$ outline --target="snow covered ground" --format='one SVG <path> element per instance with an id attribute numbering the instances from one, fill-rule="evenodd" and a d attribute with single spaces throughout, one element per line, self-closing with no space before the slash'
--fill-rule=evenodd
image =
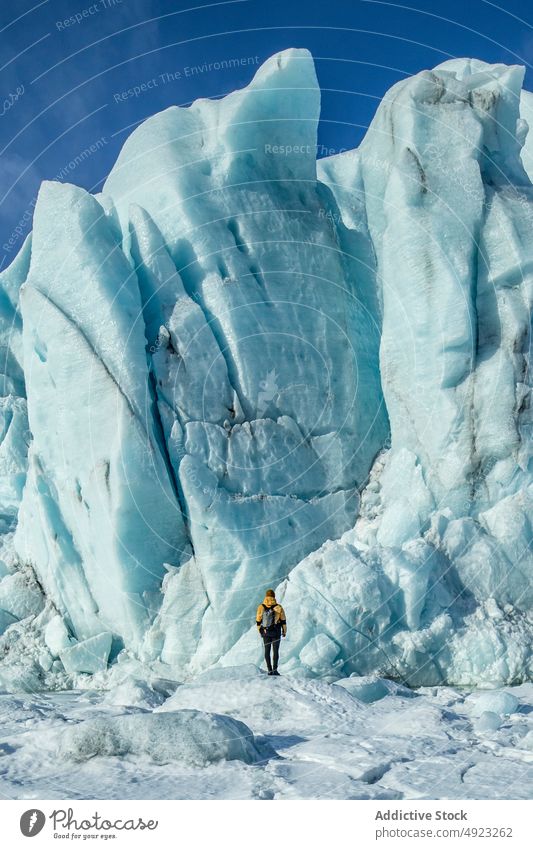
<path id="1" fill-rule="evenodd" d="M 443 686 L 412 691 L 384 679 L 354 677 L 333 683 L 294 677 L 269 678 L 252 665 L 211 671 L 180 686 L 169 696 L 169 682 L 153 680 L 151 684 L 127 679 L 108 691 L 78 691 L 0 696 L 0 794 L 7 799 L 99 798 L 180 799 L 444 799 L 531 798 L 533 791 L 533 684 L 490 691 L 465 692 Z"/>

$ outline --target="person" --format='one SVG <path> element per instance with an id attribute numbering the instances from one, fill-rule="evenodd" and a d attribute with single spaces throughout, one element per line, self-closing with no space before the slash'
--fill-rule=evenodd
<path id="1" fill-rule="evenodd" d="M 286 636 L 286 621 L 284 609 L 276 600 L 274 590 L 267 589 L 264 600 L 257 609 L 256 622 L 259 633 L 263 639 L 265 659 L 269 675 L 279 676 L 278 668 L 280 639 Z"/>

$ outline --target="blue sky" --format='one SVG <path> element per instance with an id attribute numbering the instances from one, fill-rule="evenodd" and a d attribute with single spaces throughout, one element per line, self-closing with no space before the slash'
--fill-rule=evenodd
<path id="1" fill-rule="evenodd" d="M 455 56 L 473 56 L 491 62 L 519 63 L 526 65 L 526 87 L 533 89 L 533 12 L 523 0 L 502 0 L 501 4 L 484 0 L 405 0 L 404 4 L 374 0 L 270 0 L 238 0 L 210 3 L 199 0 L 3 0 L 0 10 L 0 268 L 10 264 L 31 226 L 31 213 L 40 182 L 58 177 L 98 192 L 127 135 L 142 119 L 173 104 L 186 105 L 199 96 L 219 97 L 249 82 L 257 64 L 276 51 L 292 46 L 307 47 L 314 55 L 322 91 L 322 116 L 319 131 L 319 153 L 334 152 L 358 145 L 382 95 L 399 79 Z M 243 61 L 214 73 L 201 67 L 225 60 Z M 71 162 L 91 146 L 95 149 L 73 168 Z M 142 88 L 136 97 L 122 94 L 133 87 Z M 11 238 L 8 251 L 2 246 Z"/>

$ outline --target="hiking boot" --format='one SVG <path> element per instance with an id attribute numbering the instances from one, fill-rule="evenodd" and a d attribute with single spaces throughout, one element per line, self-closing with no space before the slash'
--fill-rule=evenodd
<path id="1" fill-rule="evenodd" d="M 268 670 L 268 675 L 271 676 L 275 674 L 277 674 L 271 670 Z"/>
<path id="2" fill-rule="evenodd" d="M 276 670 L 278 669 L 274 670 L 273 670 L 271 674 L 275 676 L 280 676 L 280 673 Z"/>

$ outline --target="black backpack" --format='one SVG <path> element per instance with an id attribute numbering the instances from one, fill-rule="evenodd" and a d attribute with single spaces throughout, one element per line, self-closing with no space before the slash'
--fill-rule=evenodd
<path id="1" fill-rule="evenodd" d="M 263 604 L 263 609 L 262 620 L 261 624 L 263 629 L 267 631 L 272 631 L 276 624 L 275 613 L 275 609 L 276 605 L 269 607 Z"/>

